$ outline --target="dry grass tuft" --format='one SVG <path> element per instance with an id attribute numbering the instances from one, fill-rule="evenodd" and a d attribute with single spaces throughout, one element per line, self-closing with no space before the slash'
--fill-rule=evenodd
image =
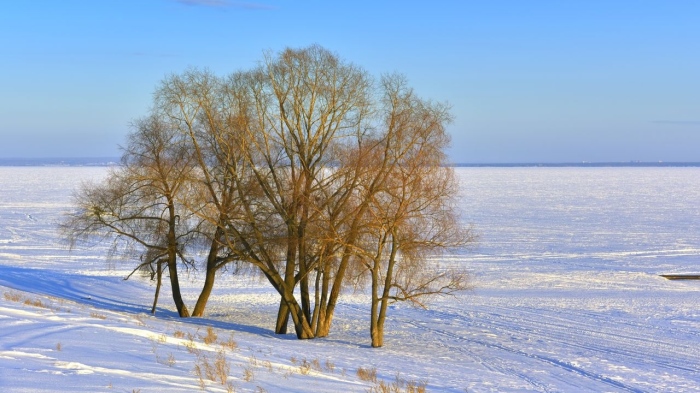
<path id="1" fill-rule="evenodd" d="M 300 364 L 299 367 L 300 374 L 304 375 L 308 375 L 310 373 L 311 369 L 311 363 L 310 363 L 305 359 L 303 359 Z"/>
<path id="2" fill-rule="evenodd" d="M 360 367 L 357 371 L 357 375 L 361 380 L 376 383 L 377 381 L 377 372 L 376 368 L 366 368 Z"/>
<path id="3" fill-rule="evenodd" d="M 35 300 L 27 299 L 22 302 L 26 305 L 28 305 L 41 308 L 49 308 L 49 306 L 41 302 L 41 300 Z"/>
<path id="4" fill-rule="evenodd" d="M 245 367 L 243 370 L 243 380 L 247 382 L 250 382 L 254 380 L 254 373 L 252 367 Z"/>
<path id="5" fill-rule="evenodd" d="M 204 388 L 204 378 L 227 386 L 234 386 L 229 384 L 228 383 L 228 376 L 230 372 L 230 365 L 226 358 L 225 352 L 222 350 L 217 353 L 216 358 L 212 361 L 205 355 L 200 352 L 197 356 L 194 368 L 194 373 L 199 379 L 201 388 Z"/>
<path id="6" fill-rule="evenodd" d="M 207 328 L 206 335 L 202 337 L 202 339 L 205 343 L 209 345 L 215 343 L 216 343 L 218 337 L 214 329 L 210 326 L 208 327 Z"/>
<path id="7" fill-rule="evenodd" d="M 91 312 L 91 317 L 99 319 L 104 320 L 107 318 L 105 315 L 94 312 Z"/>
<path id="8" fill-rule="evenodd" d="M 174 366 L 176 362 L 174 355 L 171 352 L 168 356 L 167 361 L 167 365 L 170 367 Z"/>
<path id="9" fill-rule="evenodd" d="M 427 383 L 424 381 L 417 382 L 412 380 L 406 380 L 397 375 L 397 376 L 394 382 L 389 383 L 382 380 L 378 382 L 375 379 L 375 385 L 368 390 L 368 393 L 426 393 L 426 389 Z"/>
<path id="10" fill-rule="evenodd" d="M 157 363 L 161 364 L 166 365 L 169 367 L 173 367 L 176 363 L 176 359 L 172 353 L 170 353 L 166 359 L 164 359 L 160 358 L 160 356 L 156 354 L 156 359 Z"/>
<path id="11" fill-rule="evenodd" d="M 268 370 L 270 372 L 274 371 L 273 370 L 273 368 L 272 363 L 268 360 L 266 360 L 262 362 L 262 366 Z"/>
<path id="12" fill-rule="evenodd" d="M 332 373 L 334 372 L 335 368 L 335 364 L 329 359 L 327 359 L 325 363 L 325 371 Z"/>
<path id="13" fill-rule="evenodd" d="M 317 359 L 316 359 L 309 361 L 305 358 L 300 362 L 299 366 L 299 370 L 302 375 L 307 375 L 313 370 L 320 372 L 323 372 L 323 369 L 319 360 Z"/>
<path id="14" fill-rule="evenodd" d="M 237 342 L 234 340 L 233 335 L 234 334 L 231 334 L 228 340 L 220 343 L 222 346 L 222 347 L 231 351 L 234 351 L 237 347 Z"/>
<path id="15" fill-rule="evenodd" d="M 18 293 L 12 292 L 5 292 L 4 295 L 5 300 L 15 302 L 19 302 L 22 300 L 22 296 Z"/>
<path id="16" fill-rule="evenodd" d="M 194 336 L 190 333 L 188 333 L 187 336 L 188 341 L 182 344 L 186 347 L 188 352 L 192 354 L 198 355 L 201 352 L 197 349 L 197 345 L 194 341 Z"/>
<path id="17" fill-rule="evenodd" d="M 258 361 L 256 356 L 253 354 L 248 358 L 248 362 L 249 362 L 251 366 L 256 367 L 258 365 Z"/>

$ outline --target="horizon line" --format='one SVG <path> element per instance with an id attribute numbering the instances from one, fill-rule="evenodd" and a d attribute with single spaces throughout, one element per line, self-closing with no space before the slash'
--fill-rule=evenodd
<path id="1" fill-rule="evenodd" d="M 700 161 L 634 161 L 594 161 L 562 162 L 476 162 L 451 163 L 447 166 L 454 167 L 675 167 L 700 167 Z M 73 157 L 50 157 L 0 157 L 0 166 L 38 166 L 61 165 L 65 166 L 78 165 L 95 166 L 120 164 L 121 158 L 117 156 Z"/>

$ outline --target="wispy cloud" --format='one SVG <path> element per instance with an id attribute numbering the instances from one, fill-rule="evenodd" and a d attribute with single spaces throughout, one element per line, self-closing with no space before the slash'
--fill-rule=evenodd
<path id="1" fill-rule="evenodd" d="M 184 5 L 191 6 L 219 8 L 235 8 L 251 10 L 273 10 L 277 8 L 266 4 L 249 2 L 245 2 L 222 0 L 173 0 L 176 2 Z"/>
<path id="2" fill-rule="evenodd" d="M 653 120 L 652 123 L 657 124 L 671 125 L 686 126 L 700 126 L 700 120 Z"/>

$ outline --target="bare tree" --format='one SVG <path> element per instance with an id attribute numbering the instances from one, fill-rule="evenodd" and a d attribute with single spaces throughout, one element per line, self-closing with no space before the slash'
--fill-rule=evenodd
<path id="1" fill-rule="evenodd" d="M 240 215 L 241 203 L 239 199 L 241 195 L 248 199 L 256 197 L 254 184 L 245 181 L 240 172 L 246 163 L 242 158 L 241 134 L 238 127 L 240 115 L 235 98 L 238 93 L 227 86 L 224 80 L 206 71 L 191 69 L 180 75 L 173 75 L 162 81 L 155 95 L 157 113 L 171 124 L 187 142 L 192 158 L 193 173 L 190 184 L 190 193 L 181 198 L 181 203 L 200 219 L 207 230 L 203 232 L 202 243 L 208 251 L 205 263 L 205 280 L 193 312 L 193 316 L 203 316 L 206 304 L 214 287 L 217 272 L 235 262 L 246 260 L 246 253 L 230 235 L 232 222 Z"/>
<path id="2" fill-rule="evenodd" d="M 175 201 L 184 184 L 191 168 L 186 147 L 176 133 L 154 115 L 134 123 L 135 131 L 129 135 L 129 141 L 124 150 L 121 166 L 111 171 L 102 183 L 85 185 L 74 197 L 78 210 L 67 217 L 61 225 L 64 234 L 74 245 L 77 240 L 86 240 L 94 235 L 113 239 L 113 250 L 123 248 L 123 253 L 140 258 L 135 270 L 147 268 L 155 272 L 157 282 L 153 313 L 160 288 L 161 266 L 168 269 L 174 302 L 181 317 L 189 317 L 189 312 L 182 299 L 178 274 L 178 260 L 185 263 L 190 262 L 185 256 L 186 247 L 190 244 L 194 233 L 189 216 Z"/>
<path id="3" fill-rule="evenodd" d="M 467 274 L 461 271 L 443 270 L 430 261 L 432 257 L 452 248 L 462 247 L 473 240 L 471 232 L 460 225 L 454 199 L 457 194 L 456 182 L 452 168 L 447 167 L 444 150 L 450 141 L 444 129 L 450 118 L 446 106 L 419 100 L 407 86 L 404 77 L 392 75 L 382 79 L 384 93 L 385 131 L 380 141 L 373 147 L 378 151 L 367 164 L 375 167 L 374 180 L 381 179 L 380 186 L 372 192 L 371 203 L 365 214 L 364 228 L 358 248 L 362 251 L 360 258 L 371 278 L 371 304 L 370 327 L 372 347 L 383 346 L 384 323 L 389 302 L 408 301 L 423 308 L 426 298 L 433 295 L 448 294 L 467 288 Z"/>
<path id="4" fill-rule="evenodd" d="M 204 257 L 205 281 L 192 315 L 202 316 L 219 272 L 226 267 L 249 268 L 265 277 L 280 296 L 275 332 L 285 334 L 291 318 L 298 339 L 328 336 L 342 290 L 364 276 L 372 282 L 371 330 L 373 346 L 381 346 L 388 303 L 405 300 L 422 306 L 424 297 L 464 289 L 467 277 L 462 273 L 439 270 L 429 262 L 431 256 L 471 241 L 470 233 L 459 226 L 453 200 L 456 193 L 454 174 L 446 165 L 448 107 L 418 99 L 400 76 L 388 76 L 376 85 L 365 71 L 318 46 L 267 54 L 258 67 L 222 78 L 194 68 L 165 78 L 156 91 L 152 116 L 140 123 L 125 152 L 124 167 L 113 172 L 108 183 L 83 189 L 78 201 L 82 209 L 67 225 L 74 239 L 102 232 L 139 248 L 142 265 L 157 278 L 155 305 L 163 265 L 168 267 L 174 292 L 177 296 L 177 260 L 195 268 L 198 262 L 187 258 L 185 251 L 196 251 Z M 180 298 L 178 310 L 187 311 Z"/>
<path id="5" fill-rule="evenodd" d="M 349 196 L 353 187 L 345 190 L 337 184 L 347 172 L 331 169 L 336 166 L 338 151 L 359 145 L 367 131 L 364 123 L 370 109 L 370 81 L 365 72 L 351 64 L 343 62 L 327 50 L 314 46 L 299 50 L 286 50 L 276 56 L 268 55 L 261 66 L 251 71 L 235 73 L 224 81 L 201 71 L 192 71 L 167 79 L 156 95 L 160 111 L 186 135 L 190 137 L 207 204 L 212 207 L 207 221 L 219 229 L 222 243 L 235 259 L 244 261 L 258 268 L 281 296 L 276 332 L 285 333 L 290 315 L 299 338 L 311 338 L 317 335 L 311 321 L 325 321 L 327 313 L 316 312 L 314 304 L 322 304 L 321 300 L 312 302 L 310 276 L 322 264 L 326 272 L 331 264 L 325 262 L 335 251 L 328 238 L 327 225 L 318 224 L 327 221 L 341 195 Z M 334 276 L 339 286 L 343 283 L 342 271 Z M 293 296 L 296 288 L 300 290 L 300 302 Z M 337 299 L 339 287 L 332 296 Z"/>
<path id="6" fill-rule="evenodd" d="M 262 65 L 250 71 L 235 73 L 223 80 L 206 71 L 191 70 L 164 80 L 156 95 L 157 109 L 189 139 L 197 169 L 199 198 L 189 197 L 191 211 L 197 211 L 215 229 L 205 288 L 213 287 L 213 272 L 233 259 L 257 267 L 281 296 L 275 332 L 285 334 L 290 317 L 299 338 L 319 337 L 328 335 L 341 290 L 348 284 L 345 273 L 359 270 L 358 263 L 379 275 L 386 265 L 385 254 L 369 269 L 367 253 L 391 245 L 402 258 L 390 258 L 389 288 L 400 288 L 401 272 L 408 270 L 408 255 L 424 255 L 430 250 L 456 246 L 468 240 L 453 222 L 455 211 L 447 209 L 441 217 L 437 215 L 453 194 L 451 171 L 444 168 L 447 137 L 443 127 L 449 119 L 447 107 L 418 100 L 401 77 L 385 78 L 376 90 L 366 72 L 317 46 L 267 55 Z M 421 286 L 405 285 L 403 298 L 415 299 L 432 291 L 445 292 L 460 286 L 456 282 L 435 291 L 424 279 Z M 421 215 L 434 228 L 443 225 L 442 231 L 408 236 L 409 228 L 419 224 Z M 393 219 L 394 237 L 382 227 L 380 232 L 368 233 L 367 228 L 375 228 L 380 212 L 385 220 Z M 383 244 L 371 243 L 367 250 L 369 239 L 385 239 Z M 426 180 L 444 180 L 429 187 Z M 446 276 L 431 277 L 434 284 Z M 216 247 L 226 251 L 220 255 L 214 251 Z"/>
<path id="7" fill-rule="evenodd" d="M 284 276 L 287 290 L 292 289 L 298 280 L 301 302 L 301 319 L 312 322 L 309 280 L 311 270 L 324 262 L 324 258 L 332 249 L 319 254 L 320 249 L 333 247 L 333 243 L 317 238 L 325 232 L 313 227 L 314 223 L 332 219 L 334 205 L 338 203 L 338 197 L 352 188 L 340 180 L 345 171 L 328 171 L 336 162 L 337 150 L 359 145 L 368 132 L 366 121 L 371 109 L 371 82 L 364 71 L 317 46 L 299 50 L 287 50 L 281 53 L 278 58 L 267 58 L 265 72 L 274 99 L 274 105 L 267 108 L 267 117 L 275 122 L 270 130 L 277 143 L 282 149 L 286 163 L 286 182 L 275 184 L 276 193 L 288 195 L 279 212 L 285 223 L 289 242 Z M 282 300 L 278 317 L 278 331 L 283 331 L 286 320 L 286 310 L 291 307 Z M 321 323 L 330 316 L 326 312 L 315 319 Z M 270 151 L 265 148 L 266 163 L 272 163 Z M 324 333 L 312 327 L 315 335 Z M 336 268 L 336 274 L 343 274 Z"/>

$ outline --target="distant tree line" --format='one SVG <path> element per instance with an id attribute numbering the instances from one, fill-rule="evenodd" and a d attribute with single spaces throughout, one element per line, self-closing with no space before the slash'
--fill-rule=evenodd
<path id="1" fill-rule="evenodd" d="M 217 276 L 225 267 L 254 276 L 260 273 L 280 296 L 275 333 L 285 334 L 290 318 L 299 339 L 328 336 L 341 291 L 346 287 L 368 284 L 371 289 L 370 327 L 372 346 L 381 346 L 388 303 L 405 300 L 421 306 L 426 297 L 466 289 L 467 277 L 463 271 L 441 269 L 428 258 L 473 241 L 470 231 L 458 222 L 456 178 L 447 161 L 449 107 L 418 98 L 402 76 L 394 73 L 374 80 L 363 69 L 318 46 L 266 54 L 258 67 L 221 77 L 204 70 L 191 69 L 164 79 L 155 90 L 153 107 L 147 116 L 134 122 L 119 166 L 112 169 L 104 181 L 83 186 L 75 196 L 76 210 L 61 223 L 62 232 L 72 243 L 103 237 L 112 242 L 112 250 L 137 260 L 134 271 L 147 272 L 156 283 L 153 306 L 154 313 L 164 274 L 168 278 L 178 315 L 202 317 Z M 180 292 L 179 270 L 196 268 L 204 272 L 204 285 L 191 313 Z"/>

